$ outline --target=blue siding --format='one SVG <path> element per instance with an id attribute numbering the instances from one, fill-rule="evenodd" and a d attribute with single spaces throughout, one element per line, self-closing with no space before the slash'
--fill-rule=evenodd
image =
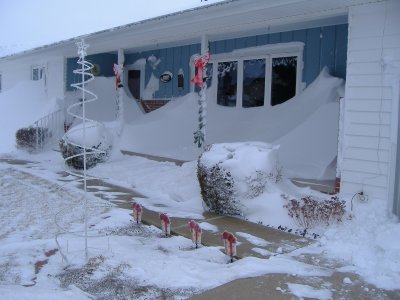
<path id="1" fill-rule="evenodd" d="M 108 77 L 110 76 L 114 76 L 113 67 L 114 63 L 117 63 L 118 58 L 117 54 L 101 53 L 103 54 L 87 55 L 86 60 L 92 63 L 100 66 L 100 72 L 98 76 L 104 76 Z M 76 58 L 71 58 L 67 59 L 67 67 L 66 90 L 69 91 L 75 89 L 71 87 L 71 83 L 77 83 L 81 81 L 80 75 L 73 74 L 73 70 L 77 69 L 81 66 L 77 64 L 78 57 L 74 57 Z"/>
<path id="2" fill-rule="evenodd" d="M 348 32 L 348 28 L 347 24 L 343 24 L 345 25 L 341 25 L 335 26 L 335 34 L 336 38 L 335 43 L 335 67 L 333 72 L 331 73 L 334 75 L 345 79 L 346 77 L 347 55 L 347 48 Z"/>
<path id="3" fill-rule="evenodd" d="M 168 98 L 181 96 L 187 94 L 190 90 L 190 70 L 189 66 L 190 58 L 192 55 L 200 52 L 200 44 L 195 44 L 191 45 L 181 46 L 165 49 L 158 49 L 156 50 L 130 54 L 125 54 L 125 65 L 133 64 L 136 61 L 143 58 L 146 59 L 152 55 L 162 60 L 154 71 L 147 63 L 146 66 L 145 86 L 147 84 L 152 73 L 158 78 L 163 73 L 166 71 L 172 72 L 173 76 L 172 81 L 165 83 L 159 81 L 159 91 L 155 93 L 155 98 Z M 184 75 L 184 89 L 181 91 L 178 90 L 178 83 L 177 76 L 179 68 L 182 68 Z"/>
<path id="4" fill-rule="evenodd" d="M 210 42 L 210 49 L 211 55 L 228 52 L 238 49 L 277 43 L 282 43 L 296 41 L 304 42 L 305 46 L 303 56 L 304 63 L 303 76 L 303 80 L 308 85 L 317 77 L 321 69 L 326 65 L 329 69 L 331 74 L 345 79 L 346 73 L 347 45 L 348 24 L 314 28 L 269 34 Z M 167 70 L 173 73 L 173 79 L 167 83 L 160 82 L 160 87 L 158 92 L 156 92 L 155 98 L 168 98 L 181 96 L 189 92 L 190 88 L 190 73 L 189 62 L 192 55 L 200 52 L 200 43 L 163 49 L 158 49 L 138 53 L 126 54 L 125 59 L 125 65 L 132 64 L 139 59 L 146 58 L 153 55 L 162 60 L 156 69 L 153 71 L 149 64 L 146 64 L 145 84 L 147 84 L 152 73 L 157 77 Z M 100 54 L 87 57 L 93 62 L 101 66 L 101 76 L 114 76 L 112 69 L 113 63 L 117 61 L 117 54 Z M 67 60 L 67 89 L 69 89 L 69 85 L 75 81 L 71 71 L 76 68 L 76 64 L 77 58 Z M 180 68 L 184 71 L 184 89 L 180 92 L 177 87 L 177 75 Z"/>
<path id="5" fill-rule="evenodd" d="M 303 80 L 308 85 L 316 78 L 323 67 L 327 66 L 331 74 L 338 77 L 345 78 L 346 72 L 347 42 L 347 36 L 348 24 L 329 26 L 325 27 L 300 30 L 269 34 L 213 42 L 210 43 L 210 50 L 211 54 L 216 54 L 233 51 L 234 49 L 278 43 L 283 43 L 295 41 L 299 41 L 305 44 L 303 61 L 304 60 Z"/>
<path id="6" fill-rule="evenodd" d="M 307 29 L 307 35 L 305 51 L 304 60 L 304 64 L 305 68 L 304 69 L 303 80 L 308 84 L 313 81 L 315 77 L 319 74 L 322 66 L 320 61 L 321 51 L 320 53 L 321 45 L 320 34 L 321 28 Z"/>

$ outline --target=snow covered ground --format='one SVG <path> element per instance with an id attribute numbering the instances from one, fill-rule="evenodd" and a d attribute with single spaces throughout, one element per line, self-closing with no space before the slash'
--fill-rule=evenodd
<path id="1" fill-rule="evenodd" d="M 83 240 L 83 209 L 82 194 L 75 183 L 60 181 L 65 167 L 60 154 L 53 151 L 31 155 L 14 149 L 14 131 L 20 127 L 28 125 L 56 106 L 55 101 L 41 102 L 40 91 L 33 83 L 27 82 L 17 89 L 0 94 L 1 145 L 0 152 L 3 158 L 26 159 L 40 162 L 29 166 L 0 163 L 0 225 L 2 229 L 0 236 L 0 299 L 90 298 L 84 291 L 105 298 L 116 292 L 115 287 L 124 286 L 120 293 L 133 295 L 137 298 L 184 298 L 196 292 L 214 287 L 237 278 L 248 277 L 271 273 L 297 274 L 301 276 L 330 276 L 326 269 L 300 262 L 296 258 L 307 254 L 342 260 L 344 267 L 336 271 L 357 273 L 370 283 L 387 290 L 400 289 L 400 241 L 396 238 L 400 233 L 398 219 L 388 215 L 386 207 L 376 202 L 362 202 L 357 199 L 347 199 L 347 216 L 342 223 L 315 229 L 321 236 L 313 246 L 297 250 L 289 255 L 280 255 L 267 259 L 245 258 L 233 264 L 226 264 L 226 257 L 218 250 L 222 247 L 208 247 L 192 250 L 191 241 L 180 237 L 161 239 L 159 230 L 152 227 L 135 228 L 128 211 L 110 206 L 89 194 L 90 214 L 90 243 L 89 251 L 91 260 L 85 264 Z M 157 154 L 166 154 L 180 158 L 187 157 L 190 161 L 180 166 L 167 162 L 155 162 L 144 158 L 124 156 L 116 150 L 109 161 L 90 170 L 91 174 L 118 185 L 134 189 L 148 198 L 144 202 L 152 210 L 162 210 L 173 216 L 201 218 L 204 210 L 196 175 L 196 150 L 192 140 L 192 133 L 196 125 L 196 109 L 193 94 L 181 99 L 177 99 L 163 108 L 130 123 L 125 129 L 120 147 Z M 275 186 L 248 202 L 245 217 L 252 221 L 275 226 L 297 227 L 283 208 L 281 193 L 311 195 L 312 190 L 295 188 L 286 184 Z M 330 290 L 318 290 L 306 285 L 298 285 L 288 282 L 287 287 L 292 293 L 300 297 L 330 298 Z M 324 101 L 306 106 L 317 121 L 335 104 L 329 96 Z M 326 87 L 336 88 L 340 82 L 321 73 L 324 88 L 314 87 L 313 94 L 328 95 Z M 250 125 L 245 123 L 226 134 L 210 122 L 209 126 L 226 138 L 225 142 L 235 141 L 235 133 Z M 332 157 L 328 156 L 308 174 L 322 174 Z M 312 125 L 310 119 L 297 116 L 299 133 Z M 225 113 L 227 108 L 211 107 L 210 120 L 217 120 L 219 111 Z M 293 145 L 295 134 L 288 128 L 280 128 L 287 133 L 288 145 Z M 30 94 L 32 107 L 28 110 L 22 109 L 26 93 Z M 248 118 L 258 122 L 256 110 L 247 110 Z M 145 136 L 151 132 L 159 132 L 155 138 L 146 141 Z M 240 111 L 233 110 L 228 113 L 236 120 Z M 281 149 L 285 145 L 282 137 Z M 171 128 L 180 129 L 174 133 Z M 297 101 L 307 101 L 306 97 Z"/>
<path id="2" fill-rule="evenodd" d="M 395 238 L 400 232 L 400 227 L 396 220 L 388 219 L 384 209 L 373 203 L 354 203 L 353 219 L 327 228 L 317 244 L 297 250 L 291 254 L 274 256 L 269 259 L 245 258 L 232 264 L 227 264 L 227 257 L 219 251 L 223 247 L 203 247 L 194 251 L 191 241 L 182 237 L 160 238 L 160 230 L 145 226 L 139 228 L 134 225 L 129 211 L 115 207 L 111 208 L 98 198 L 88 195 L 89 205 L 95 207 L 90 210 L 89 229 L 89 253 L 90 261 L 85 263 L 83 228 L 83 212 L 84 206 L 81 193 L 74 182 L 64 183 L 68 178 L 60 176 L 65 167 L 57 152 L 51 152 L 33 156 L 15 152 L 12 157 L 28 158 L 41 163 L 27 166 L 0 163 L 0 225 L 2 229 L 0 252 L 0 299 L 23 299 L 66 298 L 86 299 L 90 296 L 85 292 L 108 299 L 117 294 L 116 287 L 123 286 L 120 299 L 129 299 L 126 295 L 135 295 L 130 299 L 160 298 L 165 294 L 167 299 L 185 298 L 199 291 L 212 288 L 235 279 L 273 273 L 291 274 L 295 273 L 300 277 L 330 277 L 333 271 L 298 261 L 298 257 L 310 255 L 342 260 L 345 267 L 335 271 L 358 273 L 366 280 L 380 288 L 391 290 L 399 288 L 400 272 L 400 242 Z M 112 183 L 133 188 L 149 198 L 144 201 L 151 208 L 165 211 L 172 215 L 200 218 L 203 210 L 195 177 L 196 163 L 190 162 L 180 167 L 172 163 L 150 161 L 144 158 L 118 155 L 113 157 L 110 161 L 89 171 Z M 330 299 L 330 289 L 315 290 L 309 285 L 297 285 L 288 280 L 288 285 L 280 288 L 301 297 L 312 295 L 317 299 Z M 239 231 L 238 236 L 251 239 L 262 247 L 261 241 Z M 289 218 L 282 215 L 281 221 L 283 225 L 293 226 Z M 266 210 L 264 215 L 271 216 L 276 212 Z M 61 249 L 53 254 L 54 249 Z"/>
<path id="3" fill-rule="evenodd" d="M 0 162 L 0 197 L 0 225 L 2 229 L 0 252 L 0 299 L 66 299 L 72 297 L 76 299 L 86 299 L 90 298 L 82 289 L 100 298 L 114 299 L 154 299 L 159 298 L 176 299 L 189 296 L 196 292 L 214 287 L 238 278 L 256 276 L 271 272 L 276 273 L 296 273 L 300 276 L 326 276 L 331 273 L 325 269 L 297 262 L 290 257 L 278 257 L 270 259 L 245 258 L 233 264 L 227 264 L 227 257 L 220 251 L 222 247 L 204 247 L 194 250 L 190 240 L 177 236 L 166 239 L 161 237 L 160 230 L 152 226 L 135 226 L 127 209 L 111 208 L 88 194 L 89 208 L 89 262 L 85 262 L 83 223 L 84 202 L 74 182 L 61 186 L 59 173 L 64 169 L 63 162 L 51 152 L 41 156 L 42 163 L 30 166 L 18 166 Z M 177 174 L 177 166 L 161 164 L 157 169 L 155 163 L 143 159 L 131 158 L 124 161 L 141 170 L 141 174 L 131 174 L 129 178 L 139 178 L 143 175 L 159 174 L 159 178 L 163 178 L 163 171 L 169 168 L 177 182 L 192 181 L 184 172 Z M 161 184 L 147 187 L 147 191 L 152 191 L 160 195 L 166 192 L 179 194 L 178 183 L 166 187 Z M 124 288 L 118 297 L 116 289 L 122 284 Z M 139 187 L 141 182 L 134 182 Z M 116 163 L 110 162 L 109 167 Z"/>

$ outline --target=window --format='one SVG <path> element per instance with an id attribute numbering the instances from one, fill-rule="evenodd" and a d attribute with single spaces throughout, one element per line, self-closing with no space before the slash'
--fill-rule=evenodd
<path id="1" fill-rule="evenodd" d="M 296 88 L 297 66 L 297 56 L 291 56 L 289 57 L 278 57 L 272 58 L 271 90 L 271 105 L 273 106 L 284 102 L 296 95 Z"/>
<path id="2" fill-rule="evenodd" d="M 223 106 L 248 108 L 269 105 L 274 106 L 283 103 L 292 98 L 300 91 L 303 59 L 302 59 L 304 43 L 299 42 L 291 42 L 236 50 L 230 53 L 218 54 L 210 57 L 213 64 L 214 74 L 219 74 L 213 78 L 213 87 L 216 91 L 217 103 Z"/>
<path id="3" fill-rule="evenodd" d="M 35 81 L 43 79 L 45 79 L 46 72 L 46 68 L 43 66 L 33 66 L 31 70 L 31 79 Z"/>
<path id="4" fill-rule="evenodd" d="M 218 76 L 217 97 L 217 103 L 224 106 L 236 106 L 237 98 L 237 61 L 230 61 L 226 62 L 222 62 L 218 63 Z"/>
<path id="5" fill-rule="evenodd" d="M 250 60 L 245 60 L 243 63 L 243 83 L 242 106 L 246 108 L 249 107 L 256 107 L 264 105 L 265 85 L 265 71 L 266 59 L 254 59 Z"/>

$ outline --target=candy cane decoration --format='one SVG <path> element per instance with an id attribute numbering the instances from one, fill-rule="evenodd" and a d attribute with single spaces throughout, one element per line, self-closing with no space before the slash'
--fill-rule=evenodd
<path id="1" fill-rule="evenodd" d="M 205 127 L 206 123 L 206 94 L 207 84 L 204 80 L 204 71 L 210 59 L 210 55 L 208 51 L 207 52 L 199 56 L 195 59 L 194 64 L 197 69 L 197 71 L 195 75 L 191 81 L 201 88 L 199 95 L 199 108 L 198 115 L 199 115 L 198 119 L 199 123 L 198 126 L 198 130 L 194 132 L 194 142 L 199 148 L 203 146 L 205 149 L 206 131 Z"/>
<path id="2" fill-rule="evenodd" d="M 116 77 L 116 104 L 117 108 L 116 115 L 116 120 L 118 121 L 119 125 L 117 132 L 118 136 L 120 136 L 122 132 L 123 122 L 123 98 L 122 91 L 123 83 L 122 85 L 123 79 L 123 64 L 114 64 L 113 69 L 114 73 Z"/>
<path id="3" fill-rule="evenodd" d="M 232 263 L 233 261 L 233 257 L 236 256 L 236 248 L 237 240 L 235 236 L 231 233 L 227 231 L 224 231 L 222 235 L 222 238 L 224 242 L 225 253 L 230 256 L 231 260 Z"/>
<path id="4" fill-rule="evenodd" d="M 132 204 L 133 214 L 134 218 L 137 224 L 139 224 L 141 223 L 142 215 L 142 206 L 139 204 L 135 202 Z"/>
<path id="5" fill-rule="evenodd" d="M 161 213 L 160 212 L 159 217 L 161 221 L 162 230 L 166 237 L 170 236 L 170 225 L 171 223 L 169 218 L 165 213 Z"/>
<path id="6" fill-rule="evenodd" d="M 199 224 L 193 220 L 191 220 L 188 224 L 192 237 L 192 241 L 195 245 L 197 250 L 199 244 L 201 244 L 201 240 L 202 230 Z"/>

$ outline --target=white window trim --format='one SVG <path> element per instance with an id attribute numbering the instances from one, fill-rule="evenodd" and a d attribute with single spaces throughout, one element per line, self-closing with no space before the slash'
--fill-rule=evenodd
<path id="1" fill-rule="evenodd" d="M 41 77 L 37 80 L 42 80 L 42 78 L 44 82 L 44 86 L 47 87 L 47 66 L 44 64 L 38 64 L 36 65 L 32 65 L 31 68 L 31 80 L 34 80 L 33 75 L 33 71 L 36 69 L 41 70 L 41 69 L 43 70 L 42 77 Z"/>
<path id="2" fill-rule="evenodd" d="M 303 59 L 304 42 L 291 42 L 287 43 L 282 43 L 238 49 L 231 52 L 212 55 L 211 54 L 210 63 L 213 63 L 213 69 L 212 88 L 215 95 L 217 95 L 218 77 L 218 63 L 229 61 L 238 61 L 237 78 L 237 82 L 243 82 L 243 60 L 260 59 L 266 59 L 266 68 L 265 72 L 266 76 L 264 102 L 264 106 L 271 106 L 270 100 L 271 90 L 271 83 L 272 83 L 268 74 L 271 74 L 272 64 L 272 58 L 280 57 L 293 56 L 297 57 L 296 93 L 297 96 L 301 91 L 303 87 L 302 78 L 303 68 L 304 64 Z M 243 86 L 242 84 L 238 84 L 237 89 L 237 96 L 236 107 L 242 107 L 242 96 Z M 191 56 L 190 63 L 191 77 L 192 79 L 195 73 L 194 63 L 194 59 L 198 54 Z M 190 86 L 190 91 L 194 92 L 194 85 L 192 82 Z"/>

